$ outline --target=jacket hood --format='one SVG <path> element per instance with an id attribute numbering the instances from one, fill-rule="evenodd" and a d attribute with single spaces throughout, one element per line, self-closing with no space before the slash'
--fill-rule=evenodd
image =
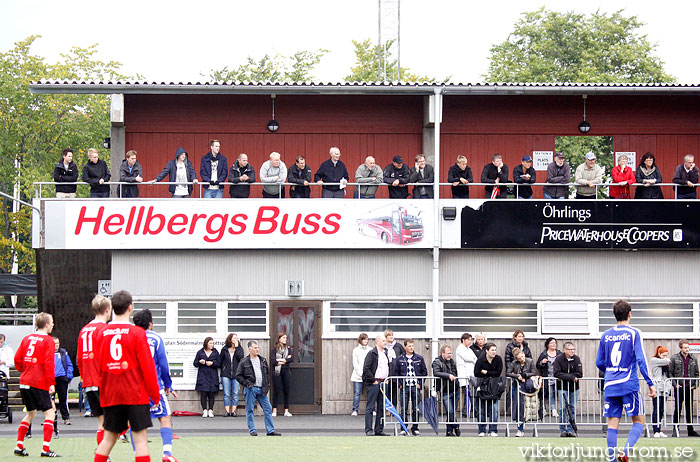
<path id="1" fill-rule="evenodd" d="M 188 160 L 188 154 L 184 148 L 180 147 L 179 147 L 176 152 L 175 156 L 175 160 L 183 153 L 187 154 L 186 155 L 186 160 Z"/>

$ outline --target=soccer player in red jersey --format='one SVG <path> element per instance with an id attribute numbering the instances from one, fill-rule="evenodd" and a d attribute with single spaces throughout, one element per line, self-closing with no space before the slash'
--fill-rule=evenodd
<path id="1" fill-rule="evenodd" d="M 42 411 L 44 416 L 43 433 L 42 457 L 61 457 L 49 448 L 53 432 L 55 413 L 50 396 L 55 390 L 54 359 L 54 341 L 50 335 L 54 326 L 53 318 L 50 314 L 42 312 L 36 316 L 35 321 L 37 331 L 24 337 L 15 354 L 14 360 L 16 369 L 21 372 L 20 383 L 20 391 L 23 402 L 26 408 L 26 414 L 19 425 L 16 448 L 13 453 L 18 456 L 29 456 L 24 446 L 24 439 L 37 410 Z"/>
<path id="2" fill-rule="evenodd" d="M 82 377 L 84 389 L 93 415 L 98 417 L 98 429 L 96 434 L 97 444 L 100 444 L 104 436 L 104 419 L 103 412 L 100 402 L 99 389 L 101 379 L 99 365 L 96 356 L 96 345 L 97 339 L 101 332 L 106 326 L 111 317 L 111 303 L 109 299 L 100 295 L 96 295 L 91 302 L 92 309 L 95 315 L 94 319 L 82 328 L 79 334 L 77 354 L 77 362 Z"/>
<path id="3" fill-rule="evenodd" d="M 96 345 L 97 357 L 101 374 L 100 401 L 104 416 L 104 438 L 98 447 L 94 458 L 94 462 L 107 462 L 110 453 L 120 433 L 131 426 L 136 462 L 150 462 L 147 444 L 147 428 L 152 426 L 149 399 L 157 406 L 160 401 L 160 389 L 153 360 L 144 329 L 130 324 L 129 319 L 133 311 L 133 303 L 131 295 L 125 291 L 118 291 L 112 298 L 113 321 L 101 331 Z"/>

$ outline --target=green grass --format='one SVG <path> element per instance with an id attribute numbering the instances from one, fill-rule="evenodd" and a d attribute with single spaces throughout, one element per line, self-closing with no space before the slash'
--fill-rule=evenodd
<path id="1" fill-rule="evenodd" d="M 602 438 L 584 438 L 563 440 L 558 438 L 458 438 L 354 437 L 285 437 L 271 438 L 263 436 L 255 438 L 244 436 L 184 437 L 174 442 L 174 455 L 182 462 L 228 462 L 232 461 L 251 462 L 281 461 L 288 462 L 304 461 L 321 462 L 369 461 L 378 460 L 408 462 L 434 462 L 453 461 L 496 462 L 535 461 L 543 459 L 533 458 L 527 459 L 522 456 L 519 447 L 529 447 L 533 445 L 571 448 L 572 444 L 585 448 L 603 448 L 606 441 Z M 62 455 L 64 461 L 91 462 L 96 440 L 89 438 L 63 438 L 52 442 L 52 449 Z M 667 448 L 670 454 L 678 447 L 689 447 L 694 455 L 680 460 L 696 460 L 700 450 L 700 439 L 642 439 L 636 447 Z M 130 445 L 117 442 L 110 458 L 115 462 L 134 460 Z M 0 460 L 11 460 L 14 443 L 13 438 L 3 438 L 0 442 Z M 160 439 L 156 430 L 151 433 L 150 453 L 154 462 L 160 461 L 161 453 Z M 29 461 L 39 456 L 41 442 L 37 439 L 27 440 L 26 447 L 30 454 Z M 552 457 L 545 460 L 563 460 L 576 461 L 575 457 L 564 459 Z M 656 460 L 673 460 L 669 458 Z"/>

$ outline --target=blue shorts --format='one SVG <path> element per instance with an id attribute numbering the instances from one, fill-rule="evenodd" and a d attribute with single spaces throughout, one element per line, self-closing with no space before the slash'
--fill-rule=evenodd
<path id="1" fill-rule="evenodd" d="M 153 402 L 149 400 L 151 405 L 150 412 L 151 418 L 160 418 L 165 417 L 171 415 L 171 409 L 167 398 L 164 389 L 160 389 L 160 394 L 161 398 L 159 404 L 154 409 Z"/>
<path id="2" fill-rule="evenodd" d="M 643 415 L 645 415 L 644 402 L 640 390 L 636 392 L 630 393 L 621 396 L 605 397 L 604 406 L 604 417 L 621 418 L 623 407 L 628 417 Z"/>

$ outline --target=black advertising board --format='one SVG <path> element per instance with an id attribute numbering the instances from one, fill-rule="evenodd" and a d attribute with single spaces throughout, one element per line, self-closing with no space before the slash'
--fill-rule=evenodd
<path id="1" fill-rule="evenodd" d="M 467 206 L 462 209 L 461 248 L 563 248 L 628 249 L 700 249 L 700 203 L 695 201 L 593 200 L 488 200 L 483 202 L 470 200 L 477 208 Z"/>

